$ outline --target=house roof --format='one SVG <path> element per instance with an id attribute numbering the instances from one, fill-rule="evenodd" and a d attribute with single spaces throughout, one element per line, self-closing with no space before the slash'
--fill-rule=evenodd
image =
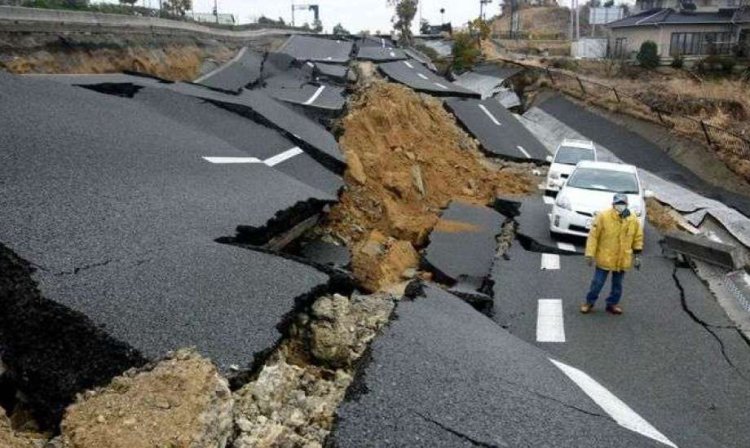
<path id="1" fill-rule="evenodd" d="M 684 25 L 707 24 L 728 24 L 742 22 L 750 22 L 750 15 L 747 11 L 740 9 L 734 9 L 720 10 L 717 12 L 693 12 L 687 13 L 676 11 L 670 8 L 654 8 L 605 25 L 611 28 L 618 28 L 661 25 Z"/>

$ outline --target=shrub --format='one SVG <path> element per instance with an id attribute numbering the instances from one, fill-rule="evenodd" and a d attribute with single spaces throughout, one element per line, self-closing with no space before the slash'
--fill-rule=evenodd
<path id="1" fill-rule="evenodd" d="M 562 69 L 570 71 L 574 71 L 578 68 L 578 64 L 575 60 L 567 58 L 556 58 L 551 60 L 551 66 L 555 68 Z"/>
<path id="2" fill-rule="evenodd" d="M 453 63 L 453 69 L 459 72 L 471 69 L 477 62 L 481 54 L 477 41 L 469 33 L 463 32 L 456 32 L 453 37 L 454 40 L 452 49 Z"/>
<path id="3" fill-rule="evenodd" d="M 646 41 L 642 43 L 642 44 L 638 53 L 636 57 L 638 61 L 641 66 L 647 69 L 652 69 L 657 68 L 660 62 L 660 59 L 658 55 L 658 48 L 656 43 L 652 41 Z"/>
<path id="4" fill-rule="evenodd" d="M 675 55 L 670 65 L 674 68 L 679 69 L 683 68 L 684 66 L 684 57 L 681 55 Z"/>
<path id="5" fill-rule="evenodd" d="M 734 57 L 728 56 L 711 55 L 697 62 L 695 66 L 697 71 L 702 74 L 723 74 L 727 75 L 732 73 L 737 61 Z"/>

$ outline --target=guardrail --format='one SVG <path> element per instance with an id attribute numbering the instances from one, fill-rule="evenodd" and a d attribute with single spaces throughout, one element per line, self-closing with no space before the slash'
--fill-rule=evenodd
<path id="1" fill-rule="evenodd" d="M 649 104 L 641 99 L 614 86 L 587 79 L 576 74 L 559 69 L 525 64 L 511 59 L 503 59 L 507 61 L 525 68 L 549 79 L 551 87 L 568 95 L 606 107 L 616 105 L 628 106 L 627 112 L 663 126 L 680 134 L 707 145 L 710 149 L 714 150 L 725 163 L 729 164 L 731 157 L 746 160 L 750 157 L 750 139 L 734 132 L 711 124 L 703 120 L 664 110 L 660 108 Z"/>
<path id="2" fill-rule="evenodd" d="M 8 6 L 0 6 L 0 31 L 35 32 L 81 31 L 88 32 L 110 32 L 114 29 L 132 32 L 143 32 L 153 34 L 193 34 L 237 40 L 247 39 L 272 34 L 295 34 L 303 31 L 288 29 L 273 29 L 269 28 L 244 30 L 230 30 L 202 25 L 194 22 L 172 20 L 154 17 L 134 16 L 83 11 L 43 9 Z"/>

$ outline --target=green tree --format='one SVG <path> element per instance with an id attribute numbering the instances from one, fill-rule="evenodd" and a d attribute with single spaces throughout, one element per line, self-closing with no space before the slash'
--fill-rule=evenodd
<path id="1" fill-rule="evenodd" d="M 614 6 L 614 0 L 607 0 L 603 5 L 603 7 L 608 8 L 610 8 Z"/>
<path id="2" fill-rule="evenodd" d="M 410 44 L 412 40 L 411 24 L 417 12 L 418 4 L 418 0 L 387 0 L 388 5 L 395 8 L 395 14 L 392 19 L 392 22 L 395 30 L 400 33 L 400 37 L 399 41 L 404 44 Z"/>
<path id="3" fill-rule="evenodd" d="M 422 19 L 420 23 L 420 33 L 424 35 L 429 34 L 430 30 L 430 26 L 429 22 L 425 19 Z"/>
<path id="4" fill-rule="evenodd" d="M 132 7 L 134 6 L 137 1 L 138 0 L 119 0 L 119 3 L 122 4 L 126 4 L 131 6 Z"/>
<path id="5" fill-rule="evenodd" d="M 660 59 L 658 55 L 658 48 L 656 43 L 650 40 L 644 42 L 641 46 L 639 51 L 636 57 L 638 61 L 641 66 L 647 69 L 652 69 L 657 68 L 660 62 Z"/>
<path id="6" fill-rule="evenodd" d="M 163 8 L 169 11 L 173 14 L 179 16 L 185 16 L 186 12 L 192 9 L 192 0 L 168 0 L 170 1 L 165 1 L 162 5 Z"/>
<path id="7" fill-rule="evenodd" d="M 351 34 L 348 30 L 345 29 L 341 23 L 339 23 L 333 27 L 332 31 L 333 35 L 340 36 L 347 36 Z"/>
<path id="8" fill-rule="evenodd" d="M 453 36 L 453 45 L 452 49 L 453 63 L 453 69 L 460 72 L 471 69 L 477 62 L 481 55 L 481 51 L 478 47 L 476 39 L 472 37 L 469 33 L 463 32 L 456 32 Z"/>

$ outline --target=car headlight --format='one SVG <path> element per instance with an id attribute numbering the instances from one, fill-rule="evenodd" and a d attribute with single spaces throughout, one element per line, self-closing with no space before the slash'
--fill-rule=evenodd
<path id="1" fill-rule="evenodd" d="M 556 172 L 550 172 L 549 175 L 550 179 L 556 179 L 554 180 L 560 179 L 560 173 Z"/>
<path id="2" fill-rule="evenodd" d="M 558 197 L 555 203 L 560 208 L 572 211 L 572 205 L 570 199 L 565 196 L 558 196 Z"/>

